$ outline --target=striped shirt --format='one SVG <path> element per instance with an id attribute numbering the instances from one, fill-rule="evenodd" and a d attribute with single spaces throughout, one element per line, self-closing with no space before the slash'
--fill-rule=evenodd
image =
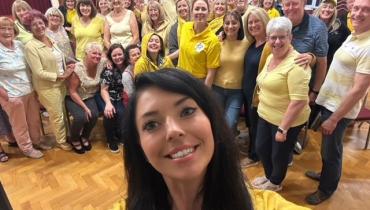
<path id="1" fill-rule="evenodd" d="M 333 60 L 329 69 L 328 74 L 320 90 L 320 92 L 316 100 L 316 103 L 323 106 L 332 112 L 336 111 L 348 92 L 352 87 L 354 83 L 354 78 L 357 73 L 370 75 L 370 30 L 361 34 L 355 35 L 356 34 L 351 34 L 334 55 Z M 359 100 L 354 106 L 345 116 L 344 118 L 351 119 L 355 119 L 360 111 L 362 104 L 362 100 Z"/>

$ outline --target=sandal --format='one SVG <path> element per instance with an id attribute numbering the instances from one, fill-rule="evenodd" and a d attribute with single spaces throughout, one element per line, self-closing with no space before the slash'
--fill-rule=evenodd
<path id="1" fill-rule="evenodd" d="M 85 138 L 81 137 L 81 141 L 82 145 L 85 150 L 86 151 L 90 151 L 92 148 L 92 146 L 89 140 Z"/>
<path id="2" fill-rule="evenodd" d="M 1 151 L 0 154 L 0 162 L 7 162 L 9 158 L 5 152 L 3 151 Z"/>
<path id="3" fill-rule="evenodd" d="M 82 146 L 80 141 L 74 141 L 70 142 L 72 143 L 73 150 L 78 154 L 84 154 L 85 152 L 85 150 L 83 146 Z"/>

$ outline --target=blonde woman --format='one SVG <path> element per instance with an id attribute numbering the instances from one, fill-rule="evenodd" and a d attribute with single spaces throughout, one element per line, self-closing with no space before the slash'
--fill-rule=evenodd
<path id="1" fill-rule="evenodd" d="M 166 50 L 167 52 L 168 46 L 168 40 L 169 34 L 171 27 L 169 20 L 167 19 L 163 9 L 160 4 L 156 1 L 149 1 L 146 12 L 148 17 L 143 24 L 142 29 L 142 33 L 141 35 L 143 36 L 149 33 L 155 33 L 159 35 L 163 39 Z"/>
<path id="2" fill-rule="evenodd" d="M 213 32 L 217 35 L 218 34 L 222 31 L 222 27 L 224 22 L 224 16 L 227 10 L 227 7 L 226 0 L 215 0 L 213 6 L 213 12 L 214 18 L 209 24 L 209 26 Z"/>
<path id="3" fill-rule="evenodd" d="M 351 33 L 349 29 L 346 27 L 345 23 L 341 22 L 339 18 L 337 18 L 337 16 L 336 1 L 332 0 L 324 0 L 316 10 L 315 9 L 314 15 L 324 22 L 326 24 L 328 31 L 328 39 L 329 47 L 327 57 L 327 69 L 330 69 L 329 68 L 334 56 L 334 54 L 337 50 Z"/>
<path id="4" fill-rule="evenodd" d="M 108 15 L 111 11 L 110 9 L 108 0 L 97 0 L 96 2 L 96 6 L 98 13 L 99 14 L 104 17 Z"/>
<path id="5" fill-rule="evenodd" d="M 33 38 L 32 34 L 25 28 L 23 22 L 23 18 L 27 11 L 29 11 L 32 9 L 30 5 L 25 1 L 21 0 L 15 0 L 12 5 L 12 15 L 15 20 L 15 26 L 16 28 L 19 32 L 16 38 L 18 40 L 25 44 L 30 40 Z"/>
<path id="6" fill-rule="evenodd" d="M 131 10 L 127 9 L 123 6 L 123 0 L 112 0 L 113 11 L 108 15 L 107 14 L 104 29 L 104 44 L 107 49 L 109 48 L 111 44 L 116 44 L 114 43 L 121 44 L 125 48 L 131 44 L 137 44 L 139 41 L 139 32 L 137 23 L 135 15 Z"/>
<path id="7" fill-rule="evenodd" d="M 64 17 L 62 13 L 61 13 L 59 9 L 52 7 L 46 11 L 45 15 L 48 20 L 48 26 L 46 30 L 47 35 L 54 40 L 59 48 L 67 59 L 72 60 L 74 59 L 74 54 L 72 49 L 71 42 L 65 29 L 63 26 L 64 21 Z"/>

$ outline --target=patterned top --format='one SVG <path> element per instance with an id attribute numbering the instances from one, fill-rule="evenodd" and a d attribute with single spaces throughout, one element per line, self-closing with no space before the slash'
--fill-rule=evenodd
<path id="1" fill-rule="evenodd" d="M 84 100 L 93 97 L 95 94 L 99 89 L 100 79 L 101 73 L 103 69 L 103 65 L 102 62 L 98 65 L 96 74 L 94 78 L 89 77 L 87 73 L 87 69 L 86 68 L 82 62 L 78 62 L 80 63 L 76 63 L 76 65 L 74 71 L 78 77 L 80 81 L 80 85 L 78 88 L 78 93 L 82 100 Z"/>
<path id="2" fill-rule="evenodd" d="M 14 49 L 9 49 L 4 46 L 0 43 L 0 86 L 4 88 L 7 92 L 10 97 L 20 97 L 28 94 L 32 92 L 33 90 L 30 77 L 30 73 L 26 66 L 26 63 L 23 50 L 23 44 L 19 41 L 14 41 Z"/>
<path id="3" fill-rule="evenodd" d="M 110 98 L 111 101 L 118 101 L 122 100 L 123 94 L 123 89 L 124 89 L 122 81 L 122 73 L 119 69 L 115 68 L 110 70 L 105 68 L 100 77 L 101 77 L 101 84 L 103 85 L 107 85 Z"/>
<path id="4" fill-rule="evenodd" d="M 61 26 L 57 32 L 53 32 L 53 31 L 47 28 L 46 30 L 46 34 L 52 39 L 55 41 L 59 49 L 63 52 L 64 56 L 68 59 L 73 59 L 74 57 L 74 56 L 69 38 L 64 28 L 62 27 Z"/>

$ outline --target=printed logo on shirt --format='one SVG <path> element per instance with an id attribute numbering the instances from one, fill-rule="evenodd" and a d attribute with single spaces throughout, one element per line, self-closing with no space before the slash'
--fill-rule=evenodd
<path id="1" fill-rule="evenodd" d="M 198 43 L 197 43 L 195 48 L 196 52 L 200 53 L 201 52 L 205 49 L 205 44 L 201 42 L 200 42 Z"/>

